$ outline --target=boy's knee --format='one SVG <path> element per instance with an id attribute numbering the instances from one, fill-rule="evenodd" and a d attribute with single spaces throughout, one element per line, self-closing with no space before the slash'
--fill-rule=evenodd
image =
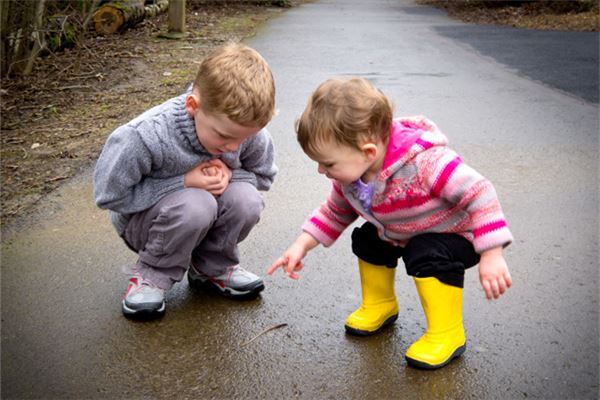
<path id="1" fill-rule="evenodd" d="M 224 194 L 222 201 L 226 203 L 225 206 L 232 214 L 235 214 L 235 218 L 246 222 L 257 223 L 264 208 L 264 201 L 262 196 L 258 190 L 253 185 L 246 183 L 236 183 L 229 188 Z"/>
<path id="2" fill-rule="evenodd" d="M 264 201 L 262 196 L 256 188 L 252 187 L 251 194 L 247 198 L 247 206 L 245 207 L 247 210 L 247 215 L 250 217 L 259 217 L 262 212 L 264 208 Z"/>
<path id="3" fill-rule="evenodd" d="M 188 188 L 183 190 L 176 195 L 176 200 L 164 205 L 161 210 L 161 214 L 166 216 L 181 229 L 192 231 L 192 232 L 210 225 L 216 220 L 218 207 L 217 202 L 214 196 L 205 190 Z"/>

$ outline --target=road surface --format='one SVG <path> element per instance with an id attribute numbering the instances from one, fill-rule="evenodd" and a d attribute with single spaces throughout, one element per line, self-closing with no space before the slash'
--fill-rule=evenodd
<path id="1" fill-rule="evenodd" d="M 267 205 L 260 222 L 242 246 L 245 267 L 261 275 L 297 234 L 304 217 L 323 200 L 330 186 L 296 144 L 293 125 L 317 84 L 332 76 L 362 76 L 370 79 L 394 100 L 397 115 L 425 114 L 438 124 L 465 160 L 494 182 L 516 240 L 505 252 L 515 284 L 500 301 L 486 302 L 475 269 L 467 274 L 464 296 L 464 319 L 468 341 L 467 353 L 444 369 L 428 372 L 407 368 L 403 353 L 421 334 L 426 325 L 413 282 L 399 266 L 396 287 L 401 311 L 396 325 L 371 338 L 345 336 L 343 320 L 360 302 L 359 276 L 347 233 L 331 248 L 312 251 L 299 281 L 287 280 L 281 273 L 265 278 L 267 288 L 256 301 L 238 302 L 191 290 L 184 281 L 167 294 L 167 315 L 159 321 L 138 324 L 121 317 L 120 300 L 127 277 L 119 272 L 121 266 L 136 260 L 111 229 L 106 213 L 93 206 L 89 170 L 53 194 L 2 243 L 2 398 L 50 398 L 383 399 L 597 399 L 598 389 L 598 35 L 562 33 L 532 34 L 517 29 L 469 26 L 449 19 L 444 13 L 403 0 L 326 0 L 295 7 L 265 24 L 264 29 L 247 43 L 258 49 L 271 64 L 277 84 L 279 113 L 269 126 L 275 139 L 280 173 L 272 191 L 265 194 Z M 578 55 L 573 63 L 563 61 L 558 42 Z M 273 324 L 288 325 L 264 334 L 246 346 L 242 344 Z"/>

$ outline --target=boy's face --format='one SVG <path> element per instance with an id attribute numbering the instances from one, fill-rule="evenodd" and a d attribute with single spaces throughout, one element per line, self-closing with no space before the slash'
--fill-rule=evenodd
<path id="1" fill-rule="evenodd" d="M 204 112 L 200 104 L 194 100 L 191 105 L 189 98 L 186 104 L 187 111 L 194 119 L 197 136 L 199 141 L 208 152 L 213 155 L 220 155 L 224 153 L 236 151 L 242 142 L 258 133 L 261 127 L 248 127 L 240 125 L 223 116 L 219 116 Z"/>
<path id="2" fill-rule="evenodd" d="M 336 143 L 332 141 L 321 142 L 317 147 L 317 154 L 312 154 L 308 156 L 318 164 L 318 172 L 345 185 L 352 183 L 362 177 L 365 173 L 371 169 L 375 160 L 371 151 L 367 151 L 346 145 Z"/>

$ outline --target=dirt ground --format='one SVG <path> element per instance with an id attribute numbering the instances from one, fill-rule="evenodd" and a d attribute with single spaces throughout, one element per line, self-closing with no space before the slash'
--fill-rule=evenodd
<path id="1" fill-rule="evenodd" d="M 93 165 L 107 137 L 114 129 L 150 107 L 181 93 L 193 79 L 200 60 L 212 48 L 231 40 L 239 41 L 254 34 L 263 21 L 284 11 L 284 8 L 258 6 L 239 4 L 190 6 L 186 15 L 188 35 L 184 40 L 171 40 L 158 37 L 167 29 L 167 13 L 146 21 L 123 33 L 105 37 L 90 32 L 81 51 L 69 50 L 40 59 L 32 76 L 25 78 L 2 79 L 1 91 L 1 218 L 3 227 L 24 214 L 46 194 L 85 168 Z"/>
<path id="2" fill-rule="evenodd" d="M 208 50 L 230 40 L 239 41 L 254 34 L 265 20 L 286 10 L 281 8 L 264 7 L 238 3 L 217 6 L 189 5 L 186 19 L 188 35 L 185 39 L 177 41 L 160 38 L 167 26 L 167 13 L 146 21 L 123 33 L 103 38 L 90 31 L 81 50 L 69 50 L 40 59 L 32 76 L 25 78 L 2 79 L 0 92 L 1 142 L 0 154 L 1 166 L 0 219 L 4 228 L 17 218 L 24 215 L 45 195 L 81 171 L 93 164 L 110 132 L 146 109 L 182 92 L 194 77 L 198 62 Z M 543 16 L 530 10 L 477 10 L 460 8 L 461 3 L 436 0 L 422 0 L 422 2 L 446 8 L 449 14 L 468 22 L 483 23 L 498 23 L 537 29 L 598 30 L 598 13 Z M 297 0 L 291 4 L 296 5 L 306 1 Z"/>
<path id="3" fill-rule="evenodd" d="M 598 0 L 590 0 L 590 2 L 596 2 L 594 8 L 588 11 L 581 10 L 582 6 L 573 0 L 556 0 L 540 1 L 525 3 L 519 2 L 501 1 L 495 2 L 489 1 L 484 4 L 480 1 L 450 0 L 417 0 L 418 3 L 445 9 L 449 15 L 468 23 L 508 25 L 518 28 L 544 30 L 581 31 L 599 31 L 600 23 L 600 15 L 598 7 Z"/>

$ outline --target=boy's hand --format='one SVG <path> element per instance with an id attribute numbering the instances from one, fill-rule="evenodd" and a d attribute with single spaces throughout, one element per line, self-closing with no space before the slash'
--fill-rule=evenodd
<path id="1" fill-rule="evenodd" d="M 184 185 L 187 187 L 193 187 L 206 190 L 212 194 L 217 196 L 223 193 L 227 187 L 232 174 L 230 169 L 221 160 L 213 159 L 198 165 L 184 175 Z"/>
<path id="2" fill-rule="evenodd" d="M 217 167 L 213 166 L 209 166 L 202 169 L 203 174 L 207 176 L 215 176 L 219 173 L 219 169 Z"/>
<path id="3" fill-rule="evenodd" d="M 482 253 L 479 265 L 480 281 L 488 300 L 497 299 L 512 285 L 512 279 L 505 260 L 502 254 L 502 247 L 491 249 Z"/>
<path id="4" fill-rule="evenodd" d="M 285 251 L 283 255 L 276 260 L 267 270 L 267 274 L 271 275 L 276 270 L 281 267 L 288 276 L 293 279 L 299 279 L 299 275 L 295 273 L 299 271 L 304 267 L 303 259 L 310 250 L 319 244 L 312 236 L 304 232 L 303 232 L 293 244 Z"/>
<path id="5" fill-rule="evenodd" d="M 227 186 L 232 176 L 232 172 L 230 168 L 220 159 L 213 159 L 203 164 L 207 164 L 207 171 L 216 174 L 219 170 L 223 173 L 223 177 L 226 181 Z"/>
<path id="6" fill-rule="evenodd" d="M 203 164 L 207 165 L 204 169 L 205 173 L 211 176 L 217 176 L 221 178 L 220 182 L 221 186 L 219 189 L 213 190 L 209 190 L 213 195 L 218 196 L 222 194 L 226 189 L 232 176 L 232 172 L 228 166 L 220 159 L 213 159 Z"/>

